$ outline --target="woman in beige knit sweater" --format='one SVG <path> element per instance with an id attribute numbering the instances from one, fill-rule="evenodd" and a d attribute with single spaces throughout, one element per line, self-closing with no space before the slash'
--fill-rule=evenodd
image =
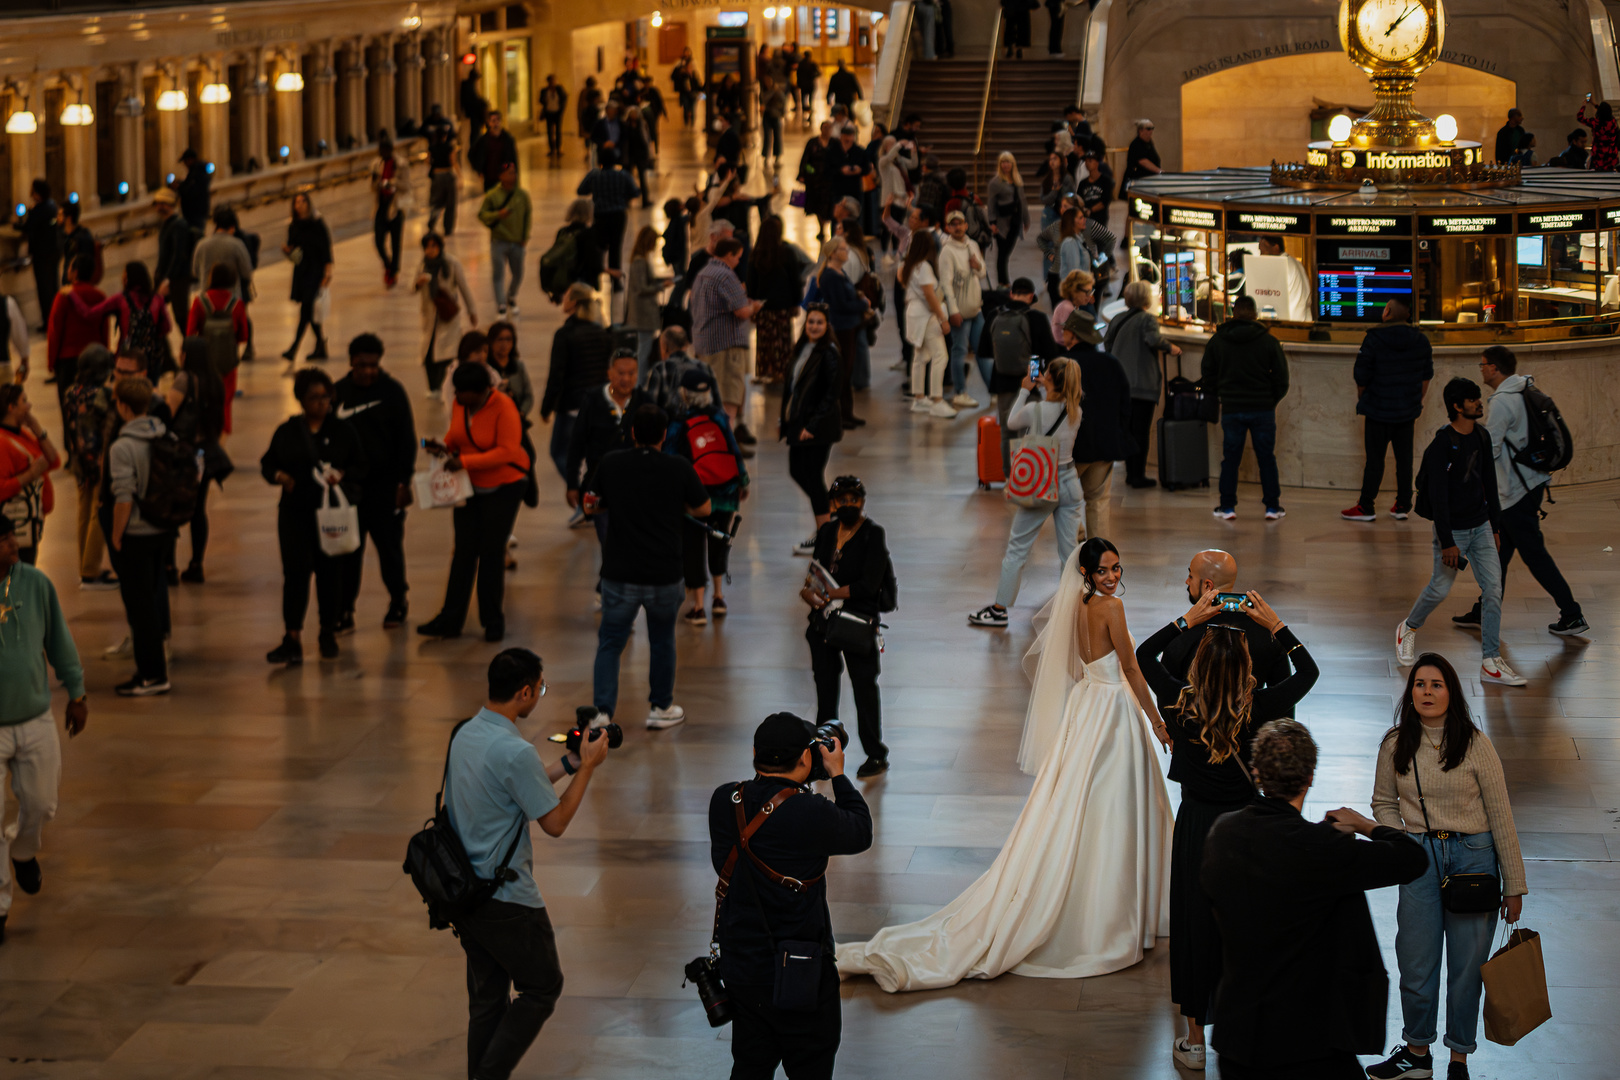
<path id="1" fill-rule="evenodd" d="M 1500 760 L 1487 736 L 1473 724 L 1455 668 L 1441 655 L 1425 652 L 1414 663 L 1394 726 L 1385 736 L 1379 752 L 1372 801 L 1373 817 L 1381 824 L 1406 830 L 1420 840 L 1429 855 L 1429 870 L 1416 881 L 1401 886 L 1397 914 L 1396 954 L 1399 965 L 1404 1044 L 1388 1059 L 1366 1070 L 1374 1080 L 1435 1076 L 1430 1049 L 1437 1035 L 1442 950 L 1447 958 L 1445 1046 L 1452 1050 L 1446 1080 L 1469 1080 L 1465 1056 L 1475 1051 L 1481 992 L 1480 967 L 1489 956 L 1497 913 L 1461 914 L 1444 910 L 1439 884 L 1447 875 L 1484 873 L 1499 876 L 1502 898 L 1499 912 L 1509 923 L 1518 921 L 1528 886 Z"/>

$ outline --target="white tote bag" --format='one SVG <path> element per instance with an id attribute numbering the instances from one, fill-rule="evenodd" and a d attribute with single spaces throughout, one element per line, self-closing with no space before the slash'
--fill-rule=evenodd
<path id="1" fill-rule="evenodd" d="M 460 505 L 474 495 L 472 482 L 466 469 L 451 471 L 444 468 L 442 459 L 434 461 L 431 469 L 416 472 L 412 478 L 416 504 L 423 508 L 445 508 Z"/>
<path id="2" fill-rule="evenodd" d="M 331 295 L 328 287 L 323 286 L 319 291 L 313 305 L 312 321 L 319 326 L 324 327 L 330 322 L 331 308 Z"/>
<path id="3" fill-rule="evenodd" d="M 323 497 L 323 504 L 316 513 L 322 551 L 329 556 L 339 556 L 349 554 L 359 549 L 361 542 L 357 510 L 348 500 L 340 485 L 326 485 L 324 471 L 318 467 L 314 470 L 316 481 L 325 487 L 326 493 Z"/>

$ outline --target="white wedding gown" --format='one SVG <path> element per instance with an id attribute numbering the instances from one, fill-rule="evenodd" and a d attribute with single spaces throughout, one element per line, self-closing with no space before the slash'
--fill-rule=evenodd
<path id="1" fill-rule="evenodd" d="M 1030 977 L 1070 978 L 1100 975 L 1132 966 L 1169 930 L 1169 881 L 1173 816 L 1153 736 L 1112 652 L 1087 664 L 1078 658 L 1073 638 L 1082 576 L 1072 556 L 1058 594 L 1041 614 L 1047 623 L 1025 661 L 1037 669 L 1019 759 L 1026 771 L 1036 770 L 1035 785 L 1004 847 L 986 873 L 942 910 L 916 923 L 883 928 L 870 941 L 837 947 L 839 975 L 870 974 L 886 992 L 947 987 L 965 978 L 993 978 L 1007 971 Z"/>

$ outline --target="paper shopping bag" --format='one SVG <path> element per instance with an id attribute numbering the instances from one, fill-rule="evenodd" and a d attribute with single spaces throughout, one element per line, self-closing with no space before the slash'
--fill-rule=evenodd
<path id="1" fill-rule="evenodd" d="M 1486 1038 L 1491 1041 L 1510 1046 L 1551 1018 L 1551 1013 L 1541 944 L 1539 934 L 1530 929 L 1515 929 L 1505 945 L 1480 968 L 1486 996 L 1483 1011 Z"/>
<path id="2" fill-rule="evenodd" d="M 416 505 L 425 508 L 446 508 L 462 504 L 474 494 L 472 483 L 469 475 L 465 469 L 453 471 L 446 470 L 440 462 L 436 461 L 431 469 L 417 472 L 412 478 Z"/>

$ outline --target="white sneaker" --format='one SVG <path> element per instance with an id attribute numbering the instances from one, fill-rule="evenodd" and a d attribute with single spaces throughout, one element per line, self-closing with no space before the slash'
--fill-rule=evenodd
<path id="1" fill-rule="evenodd" d="M 934 418 L 945 419 L 953 419 L 958 415 L 958 411 L 942 399 L 934 402 L 928 409 L 929 415 Z"/>
<path id="2" fill-rule="evenodd" d="M 132 638 L 126 634 L 121 641 L 103 650 L 102 655 L 104 659 L 115 659 L 133 657 Z"/>
<path id="3" fill-rule="evenodd" d="M 507 310 L 506 315 L 509 320 L 515 321 L 520 318 L 520 310 L 517 304 L 511 304 Z"/>
<path id="4" fill-rule="evenodd" d="M 1402 665 L 1408 666 L 1414 663 L 1417 655 L 1416 636 L 1416 631 L 1407 625 L 1404 619 L 1398 625 L 1396 633 L 1396 652 L 1397 662 Z"/>
<path id="5" fill-rule="evenodd" d="M 910 411 L 914 413 L 926 413 L 930 411 L 931 407 L 929 400 L 925 397 L 917 397 L 913 399 Z"/>
<path id="6" fill-rule="evenodd" d="M 507 309 L 503 306 L 497 307 L 496 314 L 498 319 L 505 319 L 507 315 Z"/>
<path id="7" fill-rule="evenodd" d="M 980 403 L 966 393 L 959 393 L 950 400 L 950 404 L 962 409 L 971 409 L 979 407 Z"/>
<path id="8" fill-rule="evenodd" d="M 514 533 L 510 535 L 506 546 L 510 549 L 518 547 L 518 539 Z"/>
<path id="9" fill-rule="evenodd" d="M 1173 1045 L 1173 1055 L 1176 1062 L 1189 1070 L 1200 1071 L 1205 1070 L 1205 1048 L 1203 1044 L 1194 1045 L 1189 1043 L 1183 1038 L 1178 1038 Z"/>
<path id="10" fill-rule="evenodd" d="M 1481 666 L 1481 681 L 1511 686 L 1523 686 L 1527 684 L 1527 679 L 1515 672 L 1501 656 L 1484 659 Z"/>
<path id="11" fill-rule="evenodd" d="M 684 709 L 680 706 L 672 703 L 669 707 L 662 709 L 655 708 L 650 711 L 646 721 L 646 727 L 650 730 L 661 730 L 673 727 L 684 722 Z"/>

